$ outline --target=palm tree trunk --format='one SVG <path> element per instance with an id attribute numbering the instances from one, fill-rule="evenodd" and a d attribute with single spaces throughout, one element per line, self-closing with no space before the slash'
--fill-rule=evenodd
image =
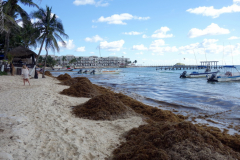
<path id="1" fill-rule="evenodd" d="M 46 62 L 48 54 L 48 52 L 47 48 L 45 48 L 46 52 L 46 55 L 44 65 L 43 71 L 42 78 L 47 78 L 45 76 L 45 72 Z"/>
<path id="2" fill-rule="evenodd" d="M 6 32 L 5 41 L 4 54 L 4 59 L 6 59 L 6 56 L 8 52 L 9 46 L 9 38 L 10 32 Z"/>
<path id="3" fill-rule="evenodd" d="M 38 60 L 41 53 L 41 52 L 45 39 L 46 35 L 43 39 L 40 49 L 38 55 L 36 59 L 36 66 L 38 64 Z"/>

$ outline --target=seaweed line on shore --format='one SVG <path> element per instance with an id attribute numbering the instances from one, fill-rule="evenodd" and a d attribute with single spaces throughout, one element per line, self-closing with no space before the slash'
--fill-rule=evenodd
<path id="1" fill-rule="evenodd" d="M 86 77 L 80 77 L 72 78 L 68 73 L 57 77 L 61 84 L 71 86 L 67 89 L 64 89 L 60 94 L 77 97 L 86 97 L 91 99 L 85 103 L 77 106 L 72 106 L 72 113 L 77 117 L 95 120 L 115 120 L 119 118 L 125 118 L 132 115 L 138 115 L 144 118 L 147 124 L 143 125 L 138 128 L 134 128 L 123 135 L 126 141 L 123 141 L 119 147 L 114 149 L 113 154 L 107 159 L 178 159 L 240 159 L 240 135 L 231 135 L 227 134 L 227 130 L 222 131 L 215 127 L 209 127 L 205 125 L 192 124 L 192 123 L 185 120 L 187 117 L 175 114 L 170 111 L 164 110 L 144 104 L 136 100 L 121 93 L 116 93 L 103 87 L 92 84 Z"/>

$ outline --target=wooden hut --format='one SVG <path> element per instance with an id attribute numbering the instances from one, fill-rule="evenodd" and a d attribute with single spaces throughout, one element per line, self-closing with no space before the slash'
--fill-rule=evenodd
<path id="1" fill-rule="evenodd" d="M 13 56 L 14 56 L 13 63 L 15 67 L 22 67 L 23 64 L 25 64 L 29 67 L 27 68 L 34 68 L 32 67 L 36 64 L 35 59 L 37 56 L 37 54 L 29 49 L 28 49 L 24 47 L 21 46 L 17 47 L 13 49 L 8 53 Z"/>

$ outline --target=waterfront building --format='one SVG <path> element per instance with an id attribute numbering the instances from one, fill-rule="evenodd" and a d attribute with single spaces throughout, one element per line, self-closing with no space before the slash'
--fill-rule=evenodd
<path id="1" fill-rule="evenodd" d="M 66 55 L 66 61 L 65 59 L 63 63 L 63 56 L 49 55 L 57 61 L 58 65 L 71 65 L 69 66 L 89 67 L 94 66 L 92 67 L 98 66 L 102 66 L 117 67 L 121 65 L 125 65 L 129 64 L 130 60 L 130 58 L 119 57 L 113 56 L 106 57 L 90 56 L 82 56 Z M 76 58 L 77 61 L 72 64 L 68 63 L 75 58 Z M 44 57 L 46 56 L 41 56 Z"/>

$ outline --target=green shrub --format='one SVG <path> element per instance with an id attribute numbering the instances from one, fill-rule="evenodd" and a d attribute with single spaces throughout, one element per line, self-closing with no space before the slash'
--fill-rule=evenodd
<path id="1" fill-rule="evenodd" d="M 3 71 L 4 72 L 0 71 L 0 76 L 5 75 L 7 75 L 7 72 Z"/>

